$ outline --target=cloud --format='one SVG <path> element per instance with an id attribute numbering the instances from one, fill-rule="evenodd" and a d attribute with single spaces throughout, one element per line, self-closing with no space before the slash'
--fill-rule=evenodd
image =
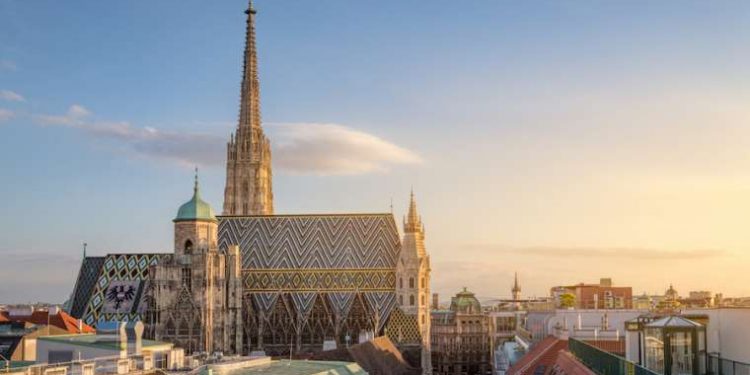
<path id="1" fill-rule="evenodd" d="M 82 126 L 85 124 L 85 120 L 91 113 L 81 105 L 73 104 L 64 115 L 35 115 L 34 118 L 36 122 L 44 125 L 62 125 L 74 127 L 75 126 Z"/>
<path id="2" fill-rule="evenodd" d="M 388 171 L 391 165 L 417 164 L 422 162 L 421 158 L 413 152 L 373 135 L 341 125 L 333 124 L 303 123 L 279 124 L 275 126 L 277 130 L 274 152 L 274 163 L 282 170 L 296 174 L 339 175 L 353 175 Z"/>
<path id="3" fill-rule="evenodd" d="M 330 124 L 297 123 L 293 124 L 278 124 L 272 127 L 274 131 L 274 165 L 278 170 L 296 174 L 337 175 L 351 175 L 387 171 L 392 165 L 421 163 L 421 158 L 414 153 L 373 135 L 340 125 Z M 95 119 L 91 111 L 76 103 L 70 107 L 64 115 L 37 114 L 32 116 L 36 123 L 47 126 L 61 126 L 80 130 L 94 137 L 117 141 L 136 156 L 177 162 L 185 165 L 219 166 L 224 164 L 226 138 L 210 134 L 163 131 L 150 127 L 136 127 L 127 122 L 102 121 Z"/>
<path id="4" fill-rule="evenodd" d="M 80 105 L 72 105 L 64 115 L 35 115 L 34 120 L 41 125 L 54 125 L 77 129 L 97 138 L 113 140 L 120 143 L 136 156 L 141 157 L 171 161 L 187 165 L 220 165 L 224 160 L 224 154 L 222 148 L 225 141 L 219 137 L 207 134 L 161 131 L 152 127 L 136 127 L 125 121 L 118 122 L 93 120 L 91 111 Z"/>
<path id="5" fill-rule="evenodd" d="M 670 250 L 658 249 L 617 247 L 607 248 L 583 247 L 511 247 L 499 245 L 467 245 L 466 249 L 496 254 L 501 253 L 516 255 L 522 255 L 546 257 L 601 259 L 605 258 L 611 259 L 656 260 L 697 260 L 721 257 L 727 255 L 726 251 L 718 249 L 702 249 Z"/>
<path id="6" fill-rule="evenodd" d="M 3 122 L 8 120 L 14 117 L 14 113 L 11 110 L 0 108 L 0 122 Z"/>
<path id="7" fill-rule="evenodd" d="M 0 61 L 0 71 L 4 70 L 9 71 L 17 71 L 18 69 L 17 65 L 12 61 L 3 59 L 1 60 Z"/>
<path id="8" fill-rule="evenodd" d="M 21 102 L 25 101 L 25 98 L 21 95 L 15 92 L 8 90 L 0 90 L 0 98 L 1 100 L 12 101 L 16 101 Z"/>

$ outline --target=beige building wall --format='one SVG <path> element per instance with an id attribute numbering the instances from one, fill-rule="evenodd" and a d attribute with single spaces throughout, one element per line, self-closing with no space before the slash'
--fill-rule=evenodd
<path id="1" fill-rule="evenodd" d="M 422 368 L 425 374 L 432 374 L 430 345 L 431 327 L 430 306 L 431 302 L 430 279 L 430 260 L 427 254 L 424 242 L 424 227 L 418 214 L 413 192 L 410 201 L 409 211 L 404 221 L 404 233 L 401 252 L 397 267 L 397 297 L 399 305 L 404 313 L 414 316 L 417 320 L 422 340 Z"/>

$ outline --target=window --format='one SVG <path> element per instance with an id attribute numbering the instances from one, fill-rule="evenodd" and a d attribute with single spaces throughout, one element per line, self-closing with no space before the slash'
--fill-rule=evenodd
<path id="1" fill-rule="evenodd" d="M 414 288 L 414 278 L 410 278 L 409 281 L 409 288 Z"/>
<path id="2" fill-rule="evenodd" d="M 399 305 L 403 305 L 403 295 L 399 295 Z"/>
<path id="3" fill-rule="evenodd" d="M 425 281 L 424 277 L 421 278 L 421 282 L 420 286 L 421 288 L 425 288 Z"/>
<path id="4" fill-rule="evenodd" d="M 410 298 L 410 306 L 413 306 L 415 304 L 415 300 L 414 295 L 411 295 Z"/>
<path id="5" fill-rule="evenodd" d="M 188 290 L 191 290 L 191 284 L 192 278 L 191 269 L 189 268 L 183 268 L 181 273 L 182 283 Z"/>
<path id="6" fill-rule="evenodd" d="M 401 278 L 399 278 L 399 288 L 401 288 L 402 290 L 403 286 L 403 279 Z"/>
<path id="7" fill-rule="evenodd" d="M 184 247 L 184 253 L 187 254 L 191 254 L 193 249 L 193 244 L 191 240 L 189 239 L 187 240 L 186 241 Z"/>

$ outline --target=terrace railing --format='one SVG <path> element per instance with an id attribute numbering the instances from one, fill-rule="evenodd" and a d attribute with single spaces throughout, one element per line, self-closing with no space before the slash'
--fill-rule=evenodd
<path id="1" fill-rule="evenodd" d="M 707 375 L 750 375 L 750 364 L 731 360 L 730 359 L 722 358 L 715 354 L 709 354 L 707 357 Z"/>
<path id="2" fill-rule="evenodd" d="M 659 375 L 659 374 L 627 360 L 619 356 L 604 351 L 582 341 L 570 337 L 568 343 L 569 351 L 584 364 L 595 372 L 602 375 L 618 375 L 622 374 L 629 375 Z"/>

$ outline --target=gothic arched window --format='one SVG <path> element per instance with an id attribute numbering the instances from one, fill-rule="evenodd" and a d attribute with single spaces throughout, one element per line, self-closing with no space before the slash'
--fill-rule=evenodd
<path id="1" fill-rule="evenodd" d="M 409 281 L 409 288 L 414 288 L 414 278 L 410 278 Z"/>
<path id="2" fill-rule="evenodd" d="M 186 241 L 184 247 L 184 253 L 187 254 L 191 254 L 193 249 L 193 244 L 191 240 L 189 239 L 187 240 Z"/>
<path id="3" fill-rule="evenodd" d="M 401 278 L 399 278 L 399 288 L 401 288 L 402 290 L 403 286 L 403 279 Z"/>
<path id="4" fill-rule="evenodd" d="M 399 295 L 399 305 L 403 305 L 403 295 Z"/>
<path id="5" fill-rule="evenodd" d="M 423 277 L 421 278 L 421 282 L 420 286 L 421 288 L 425 288 L 426 284 L 425 286 L 425 278 Z"/>
<path id="6" fill-rule="evenodd" d="M 414 306 L 415 302 L 415 298 L 414 295 L 411 295 L 410 298 L 410 306 Z"/>

